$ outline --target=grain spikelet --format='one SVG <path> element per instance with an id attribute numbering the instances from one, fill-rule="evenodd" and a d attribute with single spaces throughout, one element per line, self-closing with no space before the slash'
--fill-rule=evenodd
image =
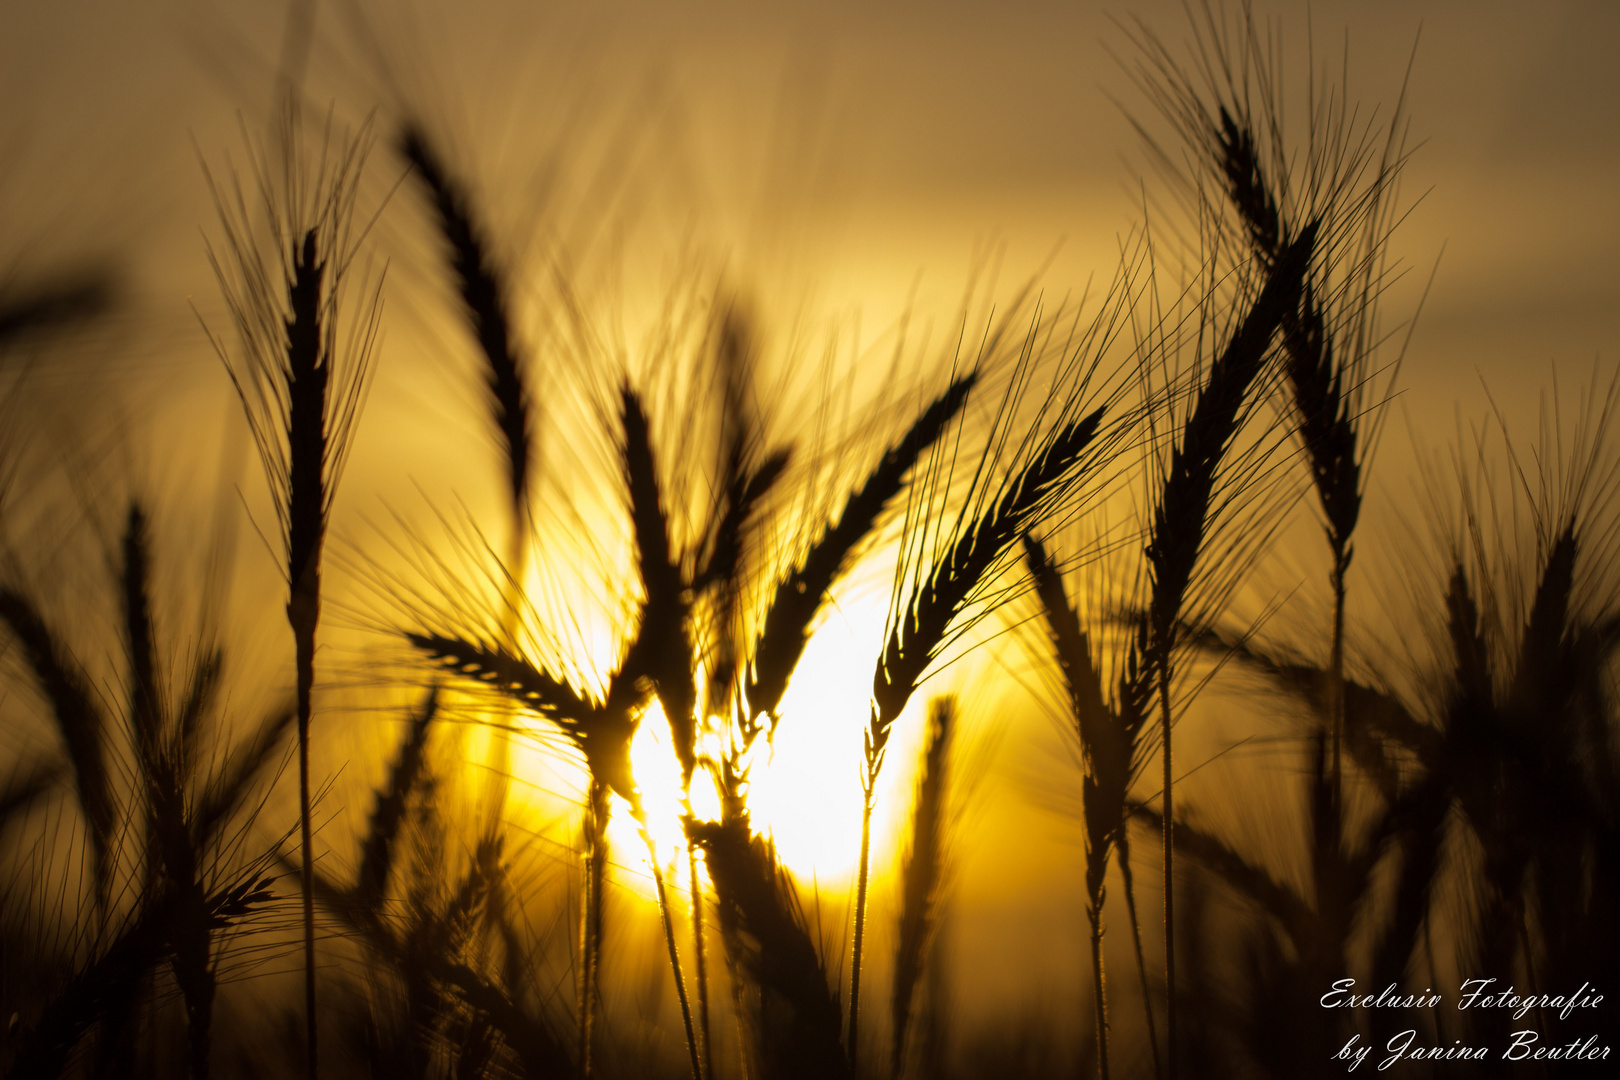
<path id="1" fill-rule="evenodd" d="M 105 908 L 110 888 L 113 856 L 112 841 L 117 826 L 115 805 L 106 761 L 107 725 L 83 671 L 46 623 L 31 599 L 13 588 L 0 588 L 0 617 L 22 650 L 23 658 L 49 708 L 73 772 L 78 800 L 88 828 L 98 902 Z"/>
<path id="2" fill-rule="evenodd" d="M 761 1047 L 768 1078 L 834 1080 L 852 1075 L 840 1038 L 841 1016 L 836 998 L 829 990 L 826 974 L 804 925 L 793 888 L 779 868 L 769 842 L 751 833 L 746 816 L 723 822 L 686 821 L 688 837 L 703 850 L 722 913 L 722 921 L 733 923 L 739 934 L 728 936 L 728 946 L 735 950 L 734 961 L 746 971 L 762 992 Z"/>
<path id="3" fill-rule="evenodd" d="M 846 501 L 837 523 L 829 527 L 809 548 L 800 566 L 778 583 L 756 641 L 746 691 L 748 706 L 754 713 L 774 716 L 792 673 L 802 655 L 810 630 L 831 586 L 846 569 L 852 551 L 871 533 L 885 506 L 900 492 L 904 480 L 925 450 L 936 442 L 961 410 L 978 377 L 974 372 L 955 379 L 943 394 L 935 399 Z"/>
<path id="4" fill-rule="evenodd" d="M 627 386 L 621 389 L 621 418 L 624 437 L 623 466 L 637 551 L 638 565 L 645 597 L 628 667 L 646 673 L 652 679 L 671 728 L 672 743 L 682 768 L 683 784 L 689 784 L 696 762 L 696 691 L 693 673 L 693 654 L 688 626 L 689 610 L 681 570 L 672 557 L 667 516 L 663 505 L 647 417 L 637 394 Z"/>
<path id="5" fill-rule="evenodd" d="M 914 999 L 928 958 L 936 921 L 938 895 L 944 881 L 946 812 L 949 789 L 950 752 L 956 721 L 955 699 L 943 696 L 930 703 L 927 738 L 914 796 L 909 839 L 901 871 L 901 903 L 895 959 L 894 987 L 891 1002 L 892 1026 L 891 1075 L 897 1080 L 903 1075 Z"/>
<path id="6" fill-rule="evenodd" d="M 384 897 L 392 870 L 394 841 L 404 820 L 408 800 L 423 769 L 430 726 L 437 715 L 439 690 L 437 685 L 430 687 L 421 704 L 409 718 L 409 726 L 396 758 L 390 768 L 386 784 L 376 792 L 365 835 L 360 846 L 360 861 L 355 890 L 361 898 L 375 905 Z"/>
<path id="7" fill-rule="evenodd" d="M 455 184 L 419 128 L 410 126 L 401 134 L 399 148 L 428 189 L 434 205 L 440 231 L 448 245 L 456 284 L 485 362 L 485 377 L 493 418 L 505 457 L 509 498 L 519 521 L 528 511 L 531 468 L 533 460 L 534 422 L 524 363 L 511 326 L 509 290 L 484 237 L 472 219 L 465 194 Z"/>

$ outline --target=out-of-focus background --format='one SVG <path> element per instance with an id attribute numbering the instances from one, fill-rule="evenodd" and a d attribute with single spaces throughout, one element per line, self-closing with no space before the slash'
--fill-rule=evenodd
<path id="1" fill-rule="evenodd" d="M 205 250 L 218 220 L 204 169 L 224 184 L 265 130 L 286 80 L 351 130 L 369 117 L 378 136 L 361 203 L 381 210 L 371 237 L 388 268 L 384 338 L 372 392 L 335 517 L 336 542 L 364 552 L 373 522 L 460 500 L 474 517 L 499 499 L 475 382 L 415 191 L 390 147 L 400 117 L 419 116 L 476 194 L 502 257 L 539 293 L 561 272 L 631 353 L 671 282 L 698 265 L 745 296 L 766 343 L 778 353 L 836 347 L 840 366 L 862 357 L 878 373 L 901 317 L 941 349 L 957 332 L 962 296 L 1003 297 L 1032 277 L 1052 300 L 1104 285 L 1161 187 L 1134 122 L 1170 146 L 1175 139 L 1132 82 L 1143 33 L 1179 51 L 1190 23 L 1177 3 L 856 4 L 293 3 L 9 3 L 0 44 L 0 287 L 103 267 L 117 299 L 106 321 L 38 355 L 28 376 L 50 438 L 97 459 L 63 477 L 106 468 L 159 493 L 171 520 L 205 532 L 220 493 L 239 483 L 250 508 L 263 500 L 230 387 L 202 329 L 227 327 Z M 1340 2 L 1257 7 L 1261 26 L 1274 28 L 1299 116 L 1313 65 L 1372 118 L 1402 106 L 1410 124 L 1401 198 L 1410 209 L 1390 243 L 1403 271 L 1383 300 L 1390 331 L 1418 312 L 1377 458 L 1359 567 L 1396 554 L 1423 511 L 1418 462 L 1445 456 L 1494 410 L 1528 434 L 1553 377 L 1570 393 L 1611 368 L 1620 339 L 1620 65 L 1620 8 L 1597 2 Z M 1082 862 L 1073 815 L 1062 805 L 1067 752 L 1044 718 L 1007 695 L 978 695 L 983 778 L 957 856 L 951 926 L 964 1008 L 981 1018 L 1079 1009 L 1087 933 L 1077 900 Z M 864 687 L 857 679 L 845 711 L 814 737 L 848 744 L 799 781 L 785 770 L 769 816 L 789 865 L 841 896 L 852 867 L 859 817 L 828 790 L 857 798 Z M 320 765 L 357 807 L 379 766 L 345 766 L 373 742 L 354 718 L 320 750 Z M 1264 596 L 1320 613 L 1324 567 L 1285 546 Z M 238 603 L 274 597 L 280 586 L 243 517 Z M 878 635 L 887 580 L 878 572 L 876 622 L 854 608 L 840 615 L 851 641 Z M 579 399 L 542 390 L 545 431 L 565 432 Z M 991 650 L 979 669 L 1015 683 L 1028 661 Z M 1215 706 L 1193 755 L 1230 750 Z M 1369 596 L 1352 611 L 1373 638 L 1393 632 Z M 1221 770 L 1248 759 L 1240 749 L 1220 757 L 1204 779 L 1218 801 Z M 246 620 L 242 633 L 279 641 L 280 628 Z M 893 769 L 893 793 L 905 793 L 910 764 Z M 804 753 L 785 732 L 778 756 Z M 569 449 L 544 450 L 566 470 Z M 520 310 L 532 330 L 547 316 Z M 903 797 L 880 812 L 899 819 Z"/>

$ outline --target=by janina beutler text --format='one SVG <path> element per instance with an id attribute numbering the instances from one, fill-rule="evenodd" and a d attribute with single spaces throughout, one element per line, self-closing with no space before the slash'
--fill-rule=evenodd
<path id="1" fill-rule="evenodd" d="M 1612 1051 L 1595 1034 L 1552 1043 L 1533 1027 L 1511 1032 L 1505 1045 L 1470 1045 L 1458 1038 L 1443 1046 L 1426 1041 L 1415 1027 L 1396 1032 L 1380 1049 L 1357 1032 L 1330 1056 L 1351 1071 L 1375 1057 L 1380 1072 L 1406 1061 L 1607 1061 Z M 1511 985 L 1500 987 L 1496 978 L 1465 979 L 1457 992 L 1454 1008 L 1460 1012 L 1498 1010 L 1509 1013 L 1514 1022 L 1529 1020 L 1540 1025 L 1555 1016 L 1562 1022 L 1580 1016 L 1580 1010 L 1597 1009 L 1605 997 L 1588 982 L 1569 994 L 1521 994 Z M 1376 993 L 1356 993 L 1356 979 L 1338 979 L 1319 1001 L 1323 1008 L 1415 1010 L 1451 1008 L 1445 995 L 1428 988 L 1420 993 L 1403 993 L 1393 984 Z"/>

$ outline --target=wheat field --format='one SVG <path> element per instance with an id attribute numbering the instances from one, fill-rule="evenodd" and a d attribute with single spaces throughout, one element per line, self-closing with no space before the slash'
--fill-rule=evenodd
<path id="1" fill-rule="evenodd" d="M 1614 20 L 1574 4 L 1539 38 L 1494 7 L 1471 30 L 1523 46 L 1511 70 L 1579 94 L 1487 129 L 1436 87 L 1469 84 L 1469 32 L 1445 9 L 1432 29 L 1231 3 L 1001 20 L 951 4 L 931 13 L 468 9 L 292 3 L 284 10 L 191 11 L 162 34 L 118 11 L 77 32 L 58 14 L 28 15 L 6 53 L 19 122 L 0 188 L 0 762 L 0 1071 L 28 1077 L 1122 1078 L 1609 1075 L 1620 1032 L 1609 979 L 1620 967 L 1620 560 L 1620 373 L 1598 350 L 1619 330 L 1604 161 L 1619 146 L 1589 54 Z"/>

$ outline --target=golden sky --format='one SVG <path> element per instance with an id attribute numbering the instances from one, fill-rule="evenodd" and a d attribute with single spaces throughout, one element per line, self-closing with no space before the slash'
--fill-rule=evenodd
<path id="1" fill-rule="evenodd" d="M 756 291 L 767 320 L 851 325 L 870 344 L 907 306 L 947 320 L 987 245 L 1004 244 L 1002 281 L 1009 284 L 1041 269 L 1054 295 L 1111 274 L 1118 238 L 1139 219 L 1141 148 L 1122 109 L 1146 111 L 1115 58 L 1134 55 L 1118 18 L 1179 41 L 1185 22 L 1180 3 L 653 3 L 594 5 L 367 3 L 318 4 L 303 79 L 308 97 L 350 123 L 374 109 L 382 135 L 374 194 L 398 178 L 385 139 L 401 108 L 423 115 L 473 180 L 505 252 L 520 264 L 551 233 L 645 285 L 696 252 Z M 1416 46 L 1408 92 L 1412 155 L 1402 193 L 1414 207 L 1392 245 L 1409 270 L 1387 301 L 1404 318 L 1435 274 L 1405 365 L 1391 431 L 1389 489 L 1404 499 L 1407 426 L 1432 449 L 1482 413 L 1485 381 L 1511 418 L 1527 421 L 1555 360 L 1566 384 L 1584 384 L 1596 357 L 1610 369 L 1620 345 L 1620 64 L 1620 7 L 1604 2 L 1337 2 L 1259 7 L 1280 22 L 1297 81 L 1307 20 L 1324 63 L 1348 56 L 1350 95 L 1370 109 L 1391 109 Z M 136 427 L 191 408 L 221 418 L 235 406 L 191 311 L 220 318 L 202 241 L 215 222 L 198 157 L 218 169 L 267 114 L 284 49 L 282 8 L 253 2 L 6 1 L 0 69 L 0 286 L 100 259 L 120 268 L 131 291 L 118 319 L 143 364 L 88 369 L 131 388 Z M 393 260 L 388 343 L 347 496 L 373 512 L 379 498 L 445 482 L 432 448 L 479 431 L 476 391 L 431 368 L 434 270 L 410 264 L 429 248 L 399 218 L 412 193 L 397 195 L 376 235 Z M 962 868 L 963 901 L 983 916 L 984 933 L 964 933 L 964 965 L 1012 943 L 1034 966 L 1002 975 L 1026 991 L 1073 969 L 1033 946 L 1067 918 L 1062 955 L 1081 955 L 1071 869 L 1039 889 L 1044 851 L 1064 849 L 1063 828 L 1020 802 L 1020 779 L 1042 748 L 1010 750 L 976 835 L 1005 829 L 1030 838 Z M 465 492 L 477 506 L 494 479 Z M 222 420 L 195 421 L 210 437 Z"/>
<path id="2" fill-rule="evenodd" d="M 1015 266 L 1034 264 L 1059 237 L 1069 238 L 1064 271 L 1097 270 L 1091 255 L 1134 217 L 1126 161 L 1141 160 L 1118 107 L 1138 103 L 1107 50 L 1129 57 L 1130 47 L 1112 19 L 1139 19 L 1169 41 L 1183 36 L 1180 4 L 685 5 L 481 4 L 318 4 L 307 72 L 312 100 L 335 100 L 351 115 L 405 100 L 455 122 L 486 172 L 533 170 L 541 155 L 569 151 L 546 143 L 567 111 L 593 130 L 641 110 L 661 126 L 658 152 L 638 167 L 663 176 L 677 197 L 760 248 L 759 204 L 790 201 L 820 287 L 843 299 L 849 254 L 906 286 L 917 269 L 953 289 L 977 237 L 1006 236 Z M 1620 18 L 1606 3 L 1339 3 L 1262 7 L 1297 38 L 1310 18 L 1320 55 L 1348 53 L 1354 98 L 1388 109 L 1416 42 L 1410 102 L 1416 153 L 1407 188 L 1425 194 L 1401 248 L 1424 271 L 1444 243 L 1446 253 L 1421 333 L 1452 375 L 1557 359 L 1584 365 L 1614 337 L 1616 216 L 1607 192 L 1620 136 L 1615 110 L 1620 78 L 1608 59 Z M 207 153 L 233 147 L 232 116 L 265 111 L 282 42 L 279 5 L 192 2 L 128 4 L 72 0 L 53 5 L 10 5 L 0 81 L 8 260 L 24 245 L 148 245 L 169 235 L 183 252 L 196 236 L 199 181 L 191 139 Z M 360 43 L 356 22 L 367 24 L 375 45 Z M 1439 362 L 1413 363 L 1415 381 Z"/>

